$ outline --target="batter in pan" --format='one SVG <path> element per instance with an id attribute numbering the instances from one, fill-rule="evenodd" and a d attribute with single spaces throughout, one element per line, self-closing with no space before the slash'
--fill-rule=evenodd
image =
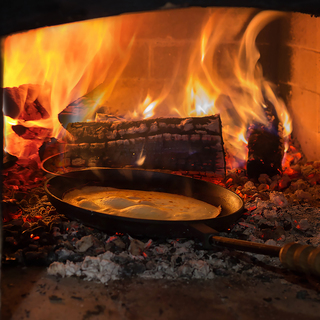
<path id="1" fill-rule="evenodd" d="M 141 219 L 160 220 L 192 220 L 211 219 L 217 217 L 221 211 L 221 206 L 217 207 L 202 201 L 190 197 L 162 192 L 133 190 L 118 189 L 106 187 L 91 186 L 87 186 L 80 189 L 73 190 L 69 192 L 64 196 L 63 200 L 75 206 L 90 210 L 118 216 Z"/>

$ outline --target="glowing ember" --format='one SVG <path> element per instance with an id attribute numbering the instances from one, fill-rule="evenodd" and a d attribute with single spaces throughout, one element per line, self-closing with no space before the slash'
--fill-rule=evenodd
<path id="1" fill-rule="evenodd" d="M 117 236 L 112 236 L 108 238 L 106 242 L 107 243 L 111 242 L 117 239 Z"/>
<path id="2" fill-rule="evenodd" d="M 133 15 L 124 15 L 35 30 L 7 37 L 4 41 L 4 87 L 19 87 L 23 85 L 38 85 L 31 96 L 25 95 L 21 100 L 20 110 L 16 116 L 5 116 L 5 134 L 7 151 L 21 158 L 28 158 L 36 153 L 43 140 L 53 137 L 61 137 L 63 131 L 58 119 L 58 114 L 72 102 L 94 90 L 94 103 L 82 120 L 93 119 L 97 109 L 103 106 L 109 107 L 111 96 L 126 95 L 126 91 L 117 91 L 123 71 L 128 64 L 132 65 L 142 63 L 132 52 L 134 45 L 140 45 L 146 22 L 152 13 L 139 14 L 139 23 L 135 27 Z M 132 105 L 123 107 L 123 110 L 116 110 L 117 114 L 126 119 L 144 119 L 152 117 L 175 116 L 186 117 L 210 115 L 220 113 L 222 119 L 224 140 L 231 166 L 242 166 L 247 156 L 247 130 L 250 124 L 257 122 L 267 125 L 268 121 L 265 111 L 267 101 L 272 104 L 283 127 L 283 134 L 285 139 L 291 134 L 291 120 L 283 101 L 276 96 L 274 88 L 264 77 L 259 62 L 260 55 L 255 43 L 259 32 L 271 21 L 281 17 L 282 13 L 267 11 L 258 13 L 251 21 L 243 34 L 241 41 L 231 39 L 237 50 L 224 54 L 223 65 L 228 65 L 230 70 L 227 76 L 221 72 L 221 55 L 219 46 L 227 37 L 225 25 L 228 17 L 234 11 L 230 10 L 214 11 L 208 10 L 204 26 L 201 33 L 189 51 L 181 54 L 172 73 L 172 77 L 156 90 L 150 86 L 147 90 L 148 94 L 132 98 Z M 49 116 L 45 118 L 30 120 L 20 118 L 25 106 L 29 100 L 39 102 Z M 18 136 L 12 129 L 12 125 L 20 125 L 26 128 L 46 128 L 48 131 L 35 141 Z M 187 70 L 187 76 L 177 91 L 177 75 L 181 69 Z M 142 152 L 139 161 L 144 161 Z"/>

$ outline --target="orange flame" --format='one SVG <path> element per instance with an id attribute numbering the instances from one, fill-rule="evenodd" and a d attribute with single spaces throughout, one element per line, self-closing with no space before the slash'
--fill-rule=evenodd
<path id="1" fill-rule="evenodd" d="M 254 121 L 267 124 L 267 119 L 264 111 L 266 99 L 273 105 L 284 128 L 285 139 L 291 134 L 291 118 L 282 100 L 278 98 L 272 85 L 263 76 L 262 69 L 259 63 L 260 54 L 255 43 L 259 32 L 271 21 L 281 17 L 282 13 L 270 11 L 259 12 L 251 21 L 245 31 L 240 42 L 225 33 L 229 11 L 224 12 L 209 10 L 201 33 L 191 52 L 183 53 L 190 56 L 188 66 L 183 65 L 180 59 L 177 63 L 173 75 L 156 94 L 150 90 L 128 111 L 122 111 L 122 116 L 127 119 L 141 119 L 165 116 L 178 116 L 182 117 L 211 115 L 219 113 L 222 120 L 224 141 L 228 153 L 239 162 L 244 161 L 247 156 L 247 128 Z M 15 135 L 11 128 L 11 124 L 21 124 L 26 127 L 44 127 L 52 130 L 52 136 L 58 136 L 62 129 L 57 116 L 67 105 L 91 91 L 95 89 L 94 104 L 84 120 L 94 119 L 93 115 L 98 107 L 107 105 L 126 66 L 132 57 L 131 52 L 144 20 L 150 13 L 140 14 L 140 25 L 134 28 L 129 15 L 99 19 L 36 30 L 10 36 L 4 40 L 4 87 L 16 87 L 23 84 L 39 84 L 42 89 L 39 95 L 43 105 L 50 115 L 48 119 L 33 121 L 25 121 L 5 117 L 7 145 L 11 147 L 11 153 L 21 155 L 21 144 L 16 151 L 10 138 Z M 188 69 L 188 75 L 180 91 L 176 93 L 175 81 L 180 68 Z M 234 49 L 223 53 L 221 44 L 230 44 Z M 224 65 L 229 66 L 226 72 Z"/>
<path id="2" fill-rule="evenodd" d="M 134 36 L 132 32 L 120 19 L 112 18 L 105 18 L 52 27 L 43 28 L 9 36 L 4 41 L 4 74 L 3 81 L 4 87 L 17 87 L 23 84 L 38 84 L 42 89 L 39 94 L 42 98 L 42 105 L 50 115 L 49 119 L 34 121 L 17 121 L 16 124 L 21 124 L 28 127 L 37 126 L 52 129 L 52 136 L 58 137 L 63 129 L 58 120 L 58 114 L 71 102 L 82 96 L 104 82 L 104 90 L 99 99 L 107 99 L 111 93 L 129 58 L 130 50 Z M 21 156 L 20 148 L 15 148 L 13 143 L 7 140 L 5 145 L 11 149 L 11 153 Z M 120 39 L 120 34 L 131 35 L 124 40 Z M 15 138 L 22 144 L 24 139 Z M 10 124 L 7 121 L 7 132 Z M 11 121 L 7 116 L 5 120 Z"/>

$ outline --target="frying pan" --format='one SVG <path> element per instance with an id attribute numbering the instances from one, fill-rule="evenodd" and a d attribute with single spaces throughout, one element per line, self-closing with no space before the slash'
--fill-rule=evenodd
<path id="1" fill-rule="evenodd" d="M 242 199 L 236 194 L 222 187 L 209 182 L 167 173 L 153 171 L 134 169 L 123 169 L 93 168 L 69 172 L 58 176 L 54 176 L 45 182 L 45 190 L 51 203 L 56 207 L 57 211 L 64 214 L 71 219 L 79 220 L 86 225 L 108 232 L 113 232 L 128 233 L 136 236 L 159 237 L 203 237 L 204 234 L 212 234 L 216 230 L 220 231 L 225 230 L 232 224 L 238 220 L 242 214 L 244 208 Z M 193 220 L 163 220 L 141 219 L 123 217 L 106 214 L 78 207 L 63 201 L 63 196 L 69 191 L 80 188 L 87 185 L 96 186 L 103 186 L 124 189 L 164 192 L 192 197 L 222 208 L 220 215 L 213 219 Z"/>
<path id="2" fill-rule="evenodd" d="M 59 212 L 64 214 L 71 219 L 76 219 L 89 226 L 105 231 L 125 233 L 137 236 L 160 237 L 192 237 L 199 238 L 202 242 L 204 249 L 210 249 L 214 245 L 228 247 L 238 250 L 270 255 L 279 258 L 281 262 L 286 268 L 296 271 L 320 276 L 320 248 L 296 243 L 288 243 L 282 247 L 269 245 L 222 237 L 215 233 L 224 230 L 241 217 L 244 208 L 242 199 L 231 191 L 217 185 L 204 181 L 176 175 L 159 172 L 135 169 L 120 169 L 92 168 L 67 173 L 55 176 L 46 181 L 45 188 L 49 199 Z M 88 185 L 114 187 L 114 188 L 164 192 L 182 195 L 195 198 L 216 206 L 221 205 L 222 209 L 220 215 L 213 219 L 195 220 L 180 220 L 176 221 L 164 220 L 140 219 L 121 217 L 102 213 L 74 206 L 64 201 L 63 197 L 66 192 Z"/>

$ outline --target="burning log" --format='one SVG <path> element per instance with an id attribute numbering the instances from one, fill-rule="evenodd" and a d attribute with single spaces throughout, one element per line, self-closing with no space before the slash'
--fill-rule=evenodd
<path id="1" fill-rule="evenodd" d="M 46 102 L 47 97 L 46 96 L 47 92 L 39 85 L 26 84 L 18 87 L 7 87 L 3 89 L 4 109 L 4 114 L 14 119 L 21 119 L 26 121 L 35 120 L 45 119 L 49 118 L 49 114 L 44 106 Z M 41 92 L 44 91 L 45 93 Z"/>
<path id="2" fill-rule="evenodd" d="M 6 143 L 6 151 L 23 159 L 31 158 L 36 159 L 38 149 L 44 141 L 51 137 L 52 133 L 52 128 L 48 128 L 46 122 L 42 120 L 50 119 L 50 89 L 46 86 L 30 84 L 24 84 L 17 87 L 7 87 L 3 88 L 3 114 L 6 116 L 4 120 L 6 127 L 5 137 Z"/>
<path id="3" fill-rule="evenodd" d="M 224 154 L 220 115 L 203 117 L 187 118 L 163 118 L 134 121 L 120 121 L 90 122 L 70 123 L 67 128 L 75 140 L 67 146 L 70 156 L 71 165 L 77 165 L 119 167 L 131 166 L 149 169 L 164 169 L 174 171 L 180 170 L 213 172 L 217 175 L 225 176 L 225 158 Z"/>
<path id="4" fill-rule="evenodd" d="M 71 103 L 62 111 L 58 114 L 58 118 L 63 127 L 67 127 L 69 123 L 82 122 L 86 120 L 90 120 L 94 121 L 101 108 L 103 109 L 103 113 L 109 112 L 109 110 L 105 110 L 105 107 L 101 107 L 97 108 L 97 103 L 94 97 L 94 91 L 87 94 L 79 98 Z"/>
<path id="5" fill-rule="evenodd" d="M 282 126 L 276 114 L 274 107 L 269 102 L 265 111 L 268 121 L 268 125 L 263 125 L 259 123 L 254 124 L 249 128 L 248 149 L 247 172 L 248 177 L 251 178 L 258 179 L 261 174 L 267 174 L 271 177 L 282 172 L 282 160 L 284 152 L 284 148 L 282 136 Z"/>
<path id="6" fill-rule="evenodd" d="M 14 165 L 18 159 L 18 158 L 12 155 L 11 155 L 5 151 L 3 151 L 3 169 L 6 169 Z"/>
<path id="7" fill-rule="evenodd" d="M 38 139 L 43 140 L 50 136 L 52 131 L 52 130 L 46 128 L 38 127 L 31 127 L 29 128 L 22 125 L 14 125 L 13 124 L 12 129 L 16 134 L 24 139 L 30 139 L 30 140 L 34 139 Z"/>

